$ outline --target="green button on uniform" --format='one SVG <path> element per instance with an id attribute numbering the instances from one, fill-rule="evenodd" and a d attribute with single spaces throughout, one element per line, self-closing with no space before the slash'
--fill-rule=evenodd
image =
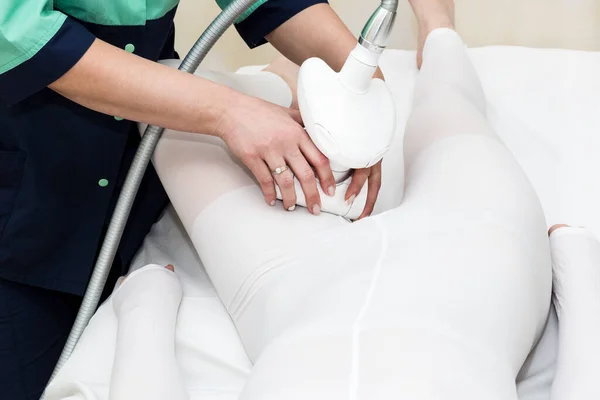
<path id="1" fill-rule="evenodd" d="M 135 47 L 134 45 L 130 43 L 125 46 L 125 50 L 128 52 L 133 53 L 135 51 Z"/>
<path id="2" fill-rule="evenodd" d="M 123 119 L 123 118 L 116 116 L 113 118 L 118 121 L 122 121 Z"/>
<path id="3" fill-rule="evenodd" d="M 98 181 L 98 185 L 101 187 L 106 187 L 109 183 L 109 181 L 108 180 L 103 178 Z"/>

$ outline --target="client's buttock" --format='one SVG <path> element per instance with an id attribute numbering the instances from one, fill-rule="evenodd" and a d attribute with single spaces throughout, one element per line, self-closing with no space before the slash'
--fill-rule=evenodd
<path id="1" fill-rule="evenodd" d="M 236 321 L 248 349 L 254 349 L 257 362 L 243 399 L 348 399 L 353 391 L 358 398 L 392 398 L 395 394 L 418 399 L 514 399 L 515 378 L 543 323 L 545 314 L 538 309 L 544 301 L 546 285 L 532 265 L 539 264 L 539 258 L 526 241 L 501 226 L 490 223 L 455 225 L 430 225 L 427 233 L 420 225 L 405 224 L 403 230 L 388 229 L 387 223 L 397 227 L 397 221 L 385 214 L 334 235 L 338 250 L 303 258 L 263 286 Z M 346 255 L 338 249 L 345 244 L 349 247 Z M 364 252 L 353 251 L 360 242 Z M 327 246 L 314 244 L 322 251 Z"/>

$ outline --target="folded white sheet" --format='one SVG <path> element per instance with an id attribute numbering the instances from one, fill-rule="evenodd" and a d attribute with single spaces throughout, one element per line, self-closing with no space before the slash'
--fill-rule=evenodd
<path id="1" fill-rule="evenodd" d="M 600 237 L 600 187 L 596 184 L 600 163 L 600 112 L 600 54 L 560 50 L 543 50 L 509 47 L 490 47 L 469 50 L 480 76 L 488 99 L 488 111 L 491 124 L 515 155 L 534 185 L 545 209 L 549 225 L 562 222 L 586 226 Z M 251 368 L 234 326 L 211 285 L 190 242 L 172 210 L 168 210 L 147 238 L 134 263 L 133 269 L 152 263 L 175 265 L 184 285 L 184 296 L 179 315 L 177 338 L 177 355 L 192 400 L 236 399 Z M 110 304 L 104 304 L 86 330 L 72 357 L 52 384 L 47 394 L 49 400 L 63 399 L 69 396 L 80 399 L 107 399 L 110 375 L 115 345 L 116 323 Z M 519 392 L 521 400 L 548 400 L 550 379 L 552 375 L 556 348 L 556 321 L 553 313 L 546 334 L 526 364 L 520 376 Z M 403 127 L 409 112 L 416 69 L 413 52 L 388 51 L 382 59 L 382 68 L 395 96 L 398 109 L 399 127 Z M 400 203 L 399 194 L 388 190 L 380 199 L 376 210 L 387 209 Z M 396 164 L 403 161 L 384 159 L 384 179 L 392 179 Z M 403 133 L 401 128 L 393 146 L 401 146 Z"/>

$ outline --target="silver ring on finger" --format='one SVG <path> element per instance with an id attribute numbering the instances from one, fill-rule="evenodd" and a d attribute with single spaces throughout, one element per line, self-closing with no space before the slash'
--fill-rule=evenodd
<path id="1" fill-rule="evenodd" d="M 272 175 L 274 176 L 279 175 L 288 170 L 289 170 L 289 167 L 287 165 L 283 165 L 285 166 L 275 168 L 275 169 L 271 171 Z"/>

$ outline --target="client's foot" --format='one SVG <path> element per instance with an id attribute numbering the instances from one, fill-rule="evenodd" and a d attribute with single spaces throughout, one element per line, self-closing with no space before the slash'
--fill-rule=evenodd
<path id="1" fill-rule="evenodd" d="M 422 57 L 424 44 L 429 33 L 438 28 L 447 28 L 454 29 L 455 17 L 455 13 L 454 0 L 409 0 L 418 22 L 418 30 L 419 28 L 418 39 L 417 66 L 420 70 L 422 63 Z"/>
<path id="2" fill-rule="evenodd" d="M 132 309 L 141 308 L 160 308 L 177 309 L 182 299 L 182 289 L 181 284 L 177 276 L 174 272 L 174 268 L 171 264 L 164 267 L 152 264 L 144 267 L 133 272 L 127 276 L 121 278 L 118 282 L 112 298 L 113 307 L 117 315 Z"/>
<path id="3" fill-rule="evenodd" d="M 600 398 L 600 386 L 596 383 L 600 372 L 600 361 L 598 357 L 600 353 L 600 289 L 600 242 L 593 233 L 585 228 L 565 225 L 555 225 L 550 230 L 550 239 L 552 255 L 553 281 L 553 301 L 559 321 L 559 332 L 557 367 L 552 389 L 552 400 L 574 400 Z"/>
<path id="4" fill-rule="evenodd" d="M 298 109 L 297 96 L 297 86 L 299 70 L 300 67 L 283 56 L 279 56 L 267 66 L 262 71 L 274 73 L 283 79 L 289 87 L 292 93 L 292 103 L 289 108 Z"/>

